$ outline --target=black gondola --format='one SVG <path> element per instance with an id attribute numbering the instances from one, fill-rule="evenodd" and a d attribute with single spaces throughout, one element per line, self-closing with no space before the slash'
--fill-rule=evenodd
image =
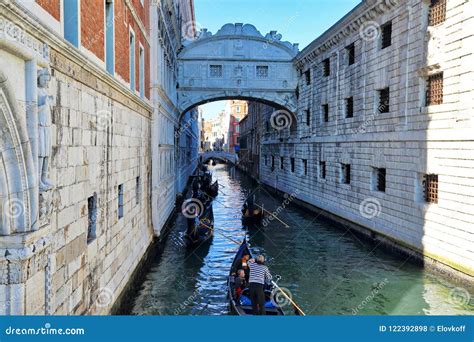
<path id="1" fill-rule="evenodd" d="M 264 212 L 262 208 L 257 208 L 254 203 L 255 201 L 254 195 L 248 197 L 242 209 L 242 221 L 243 225 L 248 226 L 250 226 L 261 225 L 264 217 Z"/>
<path id="2" fill-rule="evenodd" d="M 218 182 L 217 180 L 207 189 L 206 190 L 206 194 L 209 196 L 214 198 L 215 197 L 218 195 L 218 191 L 219 185 L 218 187 Z"/>
<path id="3" fill-rule="evenodd" d="M 249 255 L 252 259 L 252 255 L 245 239 L 236 254 L 233 261 L 228 279 L 228 295 L 230 308 L 233 313 L 239 315 L 239 316 L 252 315 L 253 313 L 251 302 L 249 296 L 249 289 L 244 289 L 239 299 L 236 298 L 234 282 L 237 271 L 241 268 L 241 261 L 244 256 Z M 267 285 L 265 289 L 265 309 L 266 315 L 277 315 L 279 316 L 284 315 L 283 309 L 272 300 L 273 290 L 273 285 Z"/>
<path id="4" fill-rule="evenodd" d="M 187 228 L 185 236 L 189 246 L 194 246 L 198 244 L 203 243 L 209 240 L 213 236 L 214 218 L 212 204 L 210 200 L 204 202 L 204 209 L 200 216 L 195 217 L 187 218 Z"/>

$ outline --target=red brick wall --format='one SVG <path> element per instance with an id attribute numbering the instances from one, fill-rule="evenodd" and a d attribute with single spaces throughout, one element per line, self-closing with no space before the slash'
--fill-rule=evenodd
<path id="1" fill-rule="evenodd" d="M 135 21 L 130 11 L 126 6 L 123 0 L 115 0 L 115 47 L 116 51 L 115 68 L 117 74 L 126 81 L 130 83 L 129 66 L 129 29 L 131 28 L 135 34 L 135 69 L 136 90 L 139 91 L 139 42 L 144 47 L 145 59 L 145 95 L 148 99 L 150 94 L 149 87 L 150 81 L 149 76 L 150 60 L 149 56 L 150 48 L 145 39 L 138 25 Z M 140 0 L 133 0 L 133 4 L 137 13 L 145 26 L 145 30 L 149 35 L 148 12 L 141 5 Z M 147 7 L 149 0 L 145 0 L 145 7 Z"/>
<path id="2" fill-rule="evenodd" d="M 81 45 L 85 48 L 93 53 L 104 62 L 105 58 L 104 43 L 105 41 L 105 31 L 104 16 L 105 2 L 102 0 L 81 0 Z"/>
<path id="3" fill-rule="evenodd" d="M 61 0 L 36 0 L 36 2 L 50 14 L 57 20 L 59 21 L 61 17 L 60 8 L 60 4 Z"/>

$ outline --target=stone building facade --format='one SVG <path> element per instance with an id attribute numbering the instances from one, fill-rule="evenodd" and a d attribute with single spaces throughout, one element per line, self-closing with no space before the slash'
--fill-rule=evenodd
<path id="1" fill-rule="evenodd" d="M 297 55 L 294 61 L 300 73 L 298 85 L 298 109 L 295 115 L 268 107 L 263 115 L 260 178 L 263 183 L 289 193 L 299 190 L 296 196 L 300 201 L 340 219 L 348 226 L 362 227 L 381 240 L 426 257 L 426 261 L 457 270 L 470 277 L 474 276 L 473 193 L 474 181 L 471 170 L 474 164 L 474 143 L 472 134 L 474 86 L 474 38 L 469 25 L 474 21 L 473 1 L 458 0 L 416 1 L 379 0 L 364 1 Z M 288 124 L 284 127 L 272 127 L 275 115 L 284 117 Z"/>
<path id="2" fill-rule="evenodd" d="M 175 193 L 184 185 L 187 169 L 178 176 L 181 167 L 189 168 L 197 150 L 197 124 L 192 122 L 194 112 L 180 113 L 174 110 L 169 118 L 163 108 L 173 108 L 172 93 L 176 91 L 176 78 L 168 71 L 173 69 L 173 57 L 181 39 L 183 18 L 193 18 L 192 1 L 182 1 L 179 14 L 175 2 L 140 0 L 95 1 L 91 0 L 20 0 L 0 2 L 0 161 L 0 314 L 105 314 L 110 312 L 146 251 L 171 212 L 167 207 L 156 207 L 151 200 L 157 189 L 156 178 L 171 184 L 170 196 L 173 205 Z M 159 25 L 171 25 L 175 33 L 173 44 L 156 45 L 165 34 L 150 27 L 150 20 L 159 10 L 163 15 Z M 162 62 L 150 69 L 150 56 Z M 156 51 L 163 53 L 159 60 Z"/>
<path id="3" fill-rule="evenodd" d="M 261 128 L 263 123 L 261 120 L 264 116 L 262 111 L 266 109 L 273 113 L 274 109 L 272 107 L 256 101 L 248 101 L 248 114 L 239 123 L 239 130 L 240 134 L 239 139 L 239 143 L 240 147 L 238 155 L 239 160 L 238 167 L 247 172 L 255 179 L 259 179 L 260 145 Z"/>
<path id="4" fill-rule="evenodd" d="M 197 165 L 197 148 L 199 140 L 197 119 L 199 115 L 197 108 L 182 112 L 177 106 L 178 70 L 177 54 L 183 40 L 193 40 L 196 34 L 193 1 L 183 0 L 176 1 L 166 0 L 152 3 L 150 7 L 151 33 L 151 60 L 155 61 L 151 68 L 151 99 L 154 106 L 154 117 L 152 131 L 152 163 L 153 167 L 152 184 L 152 199 L 153 227 L 156 235 L 160 234 L 162 228 L 173 211 L 177 193 L 182 191 L 188 177 L 194 170 Z"/>

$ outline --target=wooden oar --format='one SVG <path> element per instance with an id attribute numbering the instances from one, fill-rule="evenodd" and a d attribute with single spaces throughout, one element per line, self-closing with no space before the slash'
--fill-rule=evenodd
<path id="1" fill-rule="evenodd" d="M 302 316 L 306 316 L 304 312 L 285 292 L 272 280 L 273 281 L 271 281 L 274 286 L 288 299 L 299 312 Z"/>
<path id="2" fill-rule="evenodd" d="M 290 226 L 280 219 L 274 214 L 265 209 L 261 206 L 255 203 L 256 206 L 262 209 L 262 210 L 270 215 L 283 224 L 286 228 L 290 228 Z"/>
<path id="3" fill-rule="evenodd" d="M 241 242 L 239 242 L 233 239 L 222 233 L 219 233 L 223 236 L 233 242 L 239 245 L 241 245 Z M 210 230 L 223 230 L 218 228 L 212 227 L 211 227 L 207 225 L 204 223 L 201 222 L 199 223 Z"/>

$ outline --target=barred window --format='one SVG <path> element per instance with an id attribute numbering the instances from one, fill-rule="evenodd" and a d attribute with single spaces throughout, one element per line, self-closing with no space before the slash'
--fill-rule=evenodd
<path id="1" fill-rule="evenodd" d="M 210 76 L 213 77 L 222 77 L 223 75 L 222 65 L 210 65 Z"/>
<path id="2" fill-rule="evenodd" d="M 311 81 L 311 74 L 310 69 L 306 70 L 304 73 L 305 77 L 306 85 L 310 85 Z"/>
<path id="3" fill-rule="evenodd" d="M 257 66 L 256 69 L 257 78 L 268 78 L 268 74 L 269 68 L 268 66 Z"/>
<path id="4" fill-rule="evenodd" d="M 444 22 L 446 19 L 446 0 L 431 0 L 430 8 L 429 13 L 429 24 L 430 26 L 434 26 Z"/>
<path id="5" fill-rule="evenodd" d="M 324 161 L 320 161 L 319 166 L 320 170 L 319 174 L 321 179 L 326 179 L 326 162 Z"/>
<path id="6" fill-rule="evenodd" d="M 392 22 L 390 21 L 382 26 L 381 29 L 382 34 L 381 35 L 381 43 L 382 41 L 381 48 L 383 49 L 388 47 L 391 46 L 392 42 Z"/>
<path id="7" fill-rule="evenodd" d="M 292 173 L 295 172 L 295 158 L 293 157 L 290 158 L 291 166 L 291 171 Z"/>
<path id="8" fill-rule="evenodd" d="M 355 62 L 355 44 L 353 43 L 346 47 L 346 51 L 348 56 L 348 65 L 353 65 Z"/>
<path id="9" fill-rule="evenodd" d="M 307 175 L 308 173 L 307 164 L 308 166 L 307 159 L 302 159 L 303 167 L 304 171 L 304 175 Z"/>
<path id="10" fill-rule="evenodd" d="M 434 75 L 429 76 L 427 81 L 426 98 L 426 106 L 434 105 L 443 104 L 443 73 L 439 73 Z"/>
<path id="11" fill-rule="evenodd" d="M 95 193 L 94 196 L 89 197 L 88 200 L 88 224 L 87 243 L 93 242 L 92 241 L 96 238 L 96 234 L 97 212 L 97 196 Z"/>
<path id="12" fill-rule="evenodd" d="M 307 109 L 305 110 L 306 124 L 308 126 L 310 126 L 311 122 L 311 113 L 309 109 Z"/>
<path id="13" fill-rule="evenodd" d="M 329 105 L 327 104 L 323 104 L 322 107 L 323 114 L 323 118 L 324 122 L 329 122 Z"/>
<path id="14" fill-rule="evenodd" d="M 265 154 L 264 159 L 264 165 L 267 166 L 268 164 L 267 154 L 266 156 Z"/>
<path id="15" fill-rule="evenodd" d="M 119 184 L 121 185 L 118 185 L 118 219 L 119 219 L 123 218 L 124 214 L 124 199 L 123 184 Z"/>
<path id="16" fill-rule="evenodd" d="M 280 169 L 283 170 L 284 170 L 284 157 L 280 157 Z"/>
<path id="17" fill-rule="evenodd" d="M 271 167 L 273 171 L 275 167 L 275 158 L 272 154 L 271 159 Z"/>
<path id="18" fill-rule="evenodd" d="M 328 58 L 323 61 L 323 75 L 326 77 L 330 75 L 330 59 Z"/>
<path id="19" fill-rule="evenodd" d="M 424 193 L 425 201 L 429 203 L 438 203 L 438 175 L 432 174 L 429 174 L 425 175 L 423 180 L 424 184 Z"/>
<path id="20" fill-rule="evenodd" d="M 346 99 L 346 118 L 352 118 L 354 114 L 354 106 L 353 97 L 350 97 Z"/>
<path id="21" fill-rule="evenodd" d="M 387 88 L 380 90 L 379 91 L 379 99 L 378 112 L 381 113 L 387 113 L 389 112 L 390 92 L 388 86 Z"/>
<path id="22" fill-rule="evenodd" d="M 351 180 L 351 165 L 349 164 L 341 164 L 341 180 L 343 184 L 350 184 Z"/>

